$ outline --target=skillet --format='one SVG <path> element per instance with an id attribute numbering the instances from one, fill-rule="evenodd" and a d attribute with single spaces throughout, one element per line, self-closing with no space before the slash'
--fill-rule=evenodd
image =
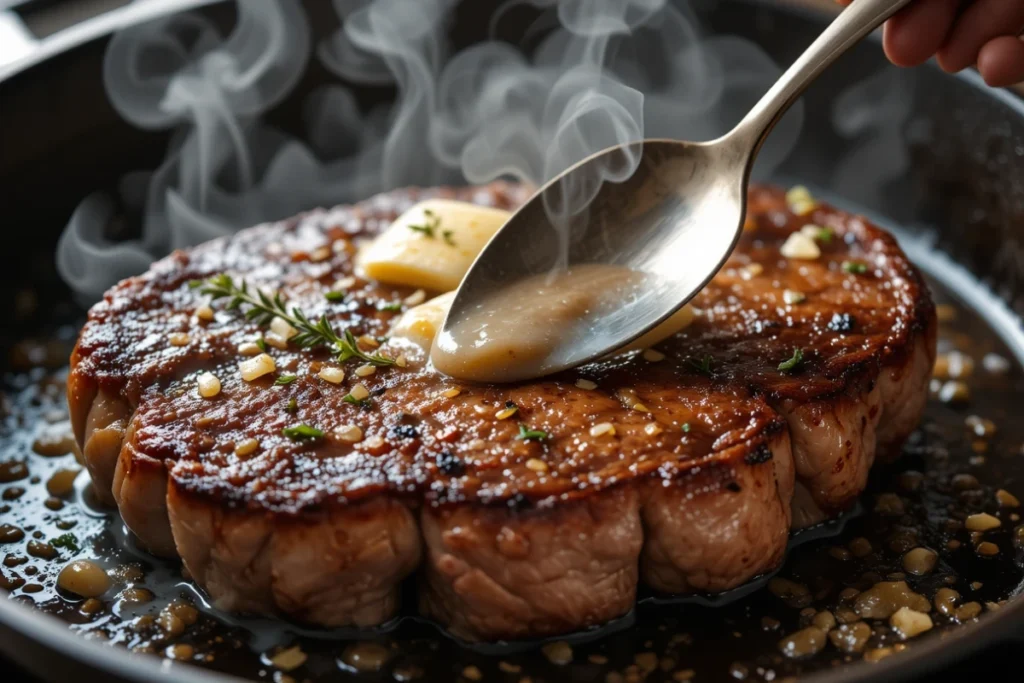
<path id="1" fill-rule="evenodd" d="M 886 65 L 876 45 L 865 44 L 834 67 L 830 78 L 807 93 L 800 142 L 769 179 L 784 184 L 804 181 L 833 202 L 863 211 L 897 231 L 911 254 L 931 276 L 938 299 L 957 315 L 946 327 L 944 342 L 979 359 L 977 386 L 967 407 L 933 401 L 924 429 L 895 468 L 877 471 L 865 500 L 896 488 L 906 470 L 923 470 L 936 489 L 907 499 L 926 521 L 955 498 L 944 484 L 952 474 L 969 472 L 989 488 L 1004 487 L 1023 495 L 1024 469 L 1019 403 L 1024 389 L 1019 363 L 1024 290 L 1021 286 L 1021 248 L 1016 234 L 1024 213 L 1024 107 L 1013 93 L 987 90 L 974 75 L 947 76 L 931 66 L 902 73 Z M 124 124 L 106 102 L 99 79 L 103 48 L 110 31 L 171 9 L 172 2 L 139 2 L 28 45 L 25 60 L 0 72 L 0 188 L 4 221 L 21 233 L 7 255 L 0 295 L 8 322 L 0 334 L 9 400 L 26 399 L 31 417 L 41 408 L 23 394 L 25 340 L 42 341 L 43 363 L 57 372 L 82 312 L 53 269 L 54 242 L 75 205 L 88 192 L 113 185 L 125 170 L 156 167 L 165 151 L 165 135 L 138 131 Z M 604 653 L 619 670 L 681 632 L 679 622 L 701 622 L 708 630 L 689 651 L 672 653 L 702 679 L 784 676 L 788 666 L 808 673 L 801 680 L 881 680 L 923 673 L 997 643 L 1021 637 L 1024 603 L 1015 599 L 1022 580 L 1020 553 L 1013 553 L 1009 531 L 997 540 L 1008 550 L 998 564 L 962 552 L 943 557 L 965 585 L 978 583 L 977 600 L 1001 607 L 987 610 L 978 621 L 920 638 L 904 651 L 874 663 L 835 664 L 836 656 L 776 664 L 774 642 L 799 624 L 800 617 L 766 590 L 726 608 L 651 608 L 619 635 L 578 647 L 579 653 Z M 16 600 L 0 600 L 0 649 L 45 679 L 62 680 L 90 672 L 129 681 L 168 676 L 223 681 L 221 673 L 161 664 L 156 657 L 138 657 L 91 642 Z M 789 63 L 820 29 L 827 16 L 804 8 L 741 0 L 722 1 L 704 9 L 710 29 L 754 38 L 779 63 Z M 429 630 L 414 630 L 402 648 L 415 655 L 428 678 L 453 678 L 475 665 L 489 677 L 497 674 L 495 661 L 506 661 L 539 679 L 566 675 L 537 655 L 477 655 L 444 643 L 417 651 L 413 641 L 437 639 Z M 862 535 L 880 547 L 889 542 L 894 530 L 870 510 L 835 539 L 814 541 L 794 552 L 784 572 L 791 577 L 813 576 L 828 549 Z M 297 128 L 300 96 L 329 75 L 313 64 L 295 92 L 270 117 L 285 128 Z M 971 413 L 990 417 L 999 429 L 980 463 L 962 424 Z M 452 32 L 455 43 L 473 42 L 486 24 L 482 3 L 461 10 Z M 219 666 L 227 674 L 254 674 L 259 667 L 245 649 Z M 836 107 L 884 110 L 883 115 L 836 127 Z M 990 351 L 1012 361 L 1007 373 L 990 377 L 981 372 L 980 359 Z M 573 678 L 604 680 L 608 670 L 585 660 L 572 666 Z M 26 446 L 25 429 L 1 433 L 8 454 Z M 357 94 L 365 105 L 387 97 L 389 93 L 367 87 Z M 229 7 L 207 7 L 214 20 L 230 25 Z M 896 89 L 904 95 L 886 110 L 877 98 Z M 764 616 L 785 622 L 782 633 L 762 630 Z M 320 644 L 325 662 L 341 651 L 339 643 Z M 945 543 L 946 537 L 925 523 L 920 532 Z M 173 7 L 211 4 L 189 0 Z M 308 2 L 314 16 L 325 8 Z M 31 3 L 20 9 L 31 20 Z"/>

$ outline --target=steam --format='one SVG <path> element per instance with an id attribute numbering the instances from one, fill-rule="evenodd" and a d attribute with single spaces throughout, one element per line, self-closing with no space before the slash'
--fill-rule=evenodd
<path id="1" fill-rule="evenodd" d="M 315 58 L 340 79 L 358 85 L 395 85 L 394 104 L 362 111 L 352 91 L 340 84 L 323 87 L 306 97 L 303 137 L 297 138 L 266 124 L 261 117 L 293 91 L 313 51 L 310 26 L 297 0 L 248 0 L 236 2 L 238 22 L 226 38 L 200 14 L 180 14 L 121 31 L 108 45 L 103 80 L 111 103 L 126 121 L 142 128 L 175 131 L 166 159 L 155 171 L 126 177 L 116 198 L 99 193 L 84 199 L 62 235 L 57 257 L 61 274 L 84 301 L 93 300 L 120 278 L 140 271 L 167 252 L 318 206 L 357 201 L 378 192 L 402 186 L 485 182 L 504 176 L 539 185 L 569 166 L 606 147 L 654 136 L 706 141 L 727 131 L 781 72 L 756 44 L 730 36 L 705 36 L 689 4 L 657 0 L 524 0 L 545 11 L 528 33 L 529 51 L 492 38 L 452 54 L 446 40 L 448 19 L 457 0 L 334 0 L 342 27 L 315 47 Z M 614 156 L 596 175 L 557 193 L 548 213 L 566 218 L 581 214 L 602 183 L 628 179 L 640 161 L 633 153 Z M 800 114 L 786 118 L 761 154 L 759 168 L 769 171 L 786 156 L 800 127 Z M 112 240 L 112 227 L 122 214 L 142 216 L 137 239 Z M 496 13 L 491 27 L 499 26 L 508 4 Z"/>

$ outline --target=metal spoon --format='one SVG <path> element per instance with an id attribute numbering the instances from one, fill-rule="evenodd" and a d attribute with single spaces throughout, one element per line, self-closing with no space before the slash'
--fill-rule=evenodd
<path id="1" fill-rule="evenodd" d="M 482 251 L 461 283 L 438 338 L 451 340 L 453 329 L 488 306 L 488 298 L 514 282 L 578 264 L 607 264 L 625 267 L 649 276 L 641 293 L 634 292 L 604 310 L 583 334 L 574 333 L 554 342 L 543 362 L 504 371 L 501 380 L 520 380 L 552 373 L 603 357 L 622 348 L 662 323 L 700 291 L 723 266 L 742 232 L 750 170 L 767 135 L 807 86 L 842 54 L 911 0 L 854 0 L 776 82 L 738 125 L 723 137 L 703 144 L 671 140 L 649 140 L 611 148 L 585 159 L 545 185 L 509 219 Z M 562 215 L 557 226 L 552 223 L 550 207 L 565 207 L 568 197 L 592 187 L 602 170 L 621 164 L 627 155 L 640 156 L 639 166 L 625 182 L 603 182 L 584 212 L 571 216 Z"/>

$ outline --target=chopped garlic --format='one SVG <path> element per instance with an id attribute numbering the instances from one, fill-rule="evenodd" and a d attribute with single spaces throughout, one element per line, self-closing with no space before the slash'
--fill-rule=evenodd
<path id="1" fill-rule="evenodd" d="M 333 287 L 335 290 L 339 290 L 343 291 L 351 288 L 355 285 L 357 281 L 355 277 L 350 276 L 338 280 L 335 282 Z"/>
<path id="2" fill-rule="evenodd" d="M 462 391 L 458 388 L 451 388 L 441 392 L 441 395 L 446 398 L 453 398 L 458 396 Z"/>
<path id="3" fill-rule="evenodd" d="M 169 334 L 169 341 L 172 346 L 178 347 L 187 345 L 189 343 L 190 339 L 189 335 L 185 333 L 181 332 L 178 332 Z"/>
<path id="4" fill-rule="evenodd" d="M 275 316 L 271 321 L 269 326 L 272 333 L 274 333 L 287 340 L 298 334 L 298 330 L 289 323 L 289 322 L 278 316 Z"/>
<path id="5" fill-rule="evenodd" d="M 814 260 L 820 257 L 821 253 L 820 249 L 813 239 L 799 232 L 795 232 L 790 235 L 782 246 L 780 250 L 783 256 L 791 259 L 810 260 Z"/>
<path id="6" fill-rule="evenodd" d="M 359 426 L 350 424 L 339 427 L 334 433 L 335 437 L 342 441 L 354 443 L 361 441 L 363 437 L 363 432 Z"/>
<path id="7" fill-rule="evenodd" d="M 764 271 L 763 265 L 759 263 L 752 263 L 743 267 L 741 271 L 741 276 L 745 279 L 749 279 L 761 275 Z"/>
<path id="8" fill-rule="evenodd" d="M 332 250 L 330 246 L 322 246 L 315 249 L 310 256 L 310 260 L 314 262 L 320 262 L 326 260 L 331 256 Z"/>
<path id="9" fill-rule="evenodd" d="M 786 201 L 791 211 L 798 216 L 803 216 L 808 214 L 816 208 L 816 202 L 806 187 L 802 186 L 795 186 L 786 193 Z"/>
<path id="10" fill-rule="evenodd" d="M 283 350 L 287 349 L 288 345 L 288 339 L 280 335 L 275 332 L 271 331 L 264 336 L 264 340 L 266 344 L 278 349 Z"/>
<path id="11" fill-rule="evenodd" d="M 339 384 L 345 379 L 345 373 L 343 369 L 331 366 L 327 366 L 322 368 L 318 374 L 318 377 L 323 380 L 333 384 Z"/>
<path id="12" fill-rule="evenodd" d="M 370 393 L 366 386 L 360 383 L 354 386 L 350 392 L 350 394 L 355 400 L 360 401 L 364 400 L 370 396 Z"/>
<path id="13" fill-rule="evenodd" d="M 254 356 L 262 352 L 259 345 L 254 342 L 244 342 L 238 346 L 237 350 L 239 354 L 247 356 Z"/>
<path id="14" fill-rule="evenodd" d="M 609 422 L 603 422 L 592 426 L 589 431 L 590 435 L 596 437 L 604 435 L 614 436 L 616 432 L 614 425 Z"/>
<path id="15" fill-rule="evenodd" d="M 355 369 L 355 374 L 360 377 L 366 377 L 372 375 L 376 372 L 376 367 L 372 365 L 368 364 L 364 364 Z"/>
<path id="16" fill-rule="evenodd" d="M 221 384 L 217 376 L 209 372 L 204 372 L 198 376 L 197 382 L 200 395 L 205 398 L 211 398 L 219 394 L 221 390 Z"/>
<path id="17" fill-rule="evenodd" d="M 244 457 L 252 454 L 259 448 L 260 442 L 254 438 L 249 438 L 237 444 L 235 448 L 235 454 L 240 457 Z"/>
<path id="18" fill-rule="evenodd" d="M 290 671 L 304 665 L 307 659 L 307 655 L 303 652 L 299 646 L 294 646 L 290 648 L 282 651 L 270 658 L 271 664 L 276 668 L 282 671 Z"/>
<path id="19" fill-rule="evenodd" d="M 250 359 L 239 363 L 239 368 L 243 381 L 252 381 L 268 374 L 273 373 L 276 369 L 276 365 L 274 359 L 266 353 L 263 353 Z"/>
<path id="20" fill-rule="evenodd" d="M 658 362 L 665 359 L 665 354 L 661 352 L 654 349 L 647 349 L 643 352 L 642 357 L 649 362 Z"/>
<path id="21" fill-rule="evenodd" d="M 385 444 L 383 437 L 378 435 L 374 435 L 365 439 L 362 443 L 363 447 L 371 449 L 376 449 L 381 447 Z"/>
<path id="22" fill-rule="evenodd" d="M 215 314 L 213 309 L 208 305 L 204 304 L 196 309 L 196 317 L 201 320 L 206 321 L 210 321 L 214 320 Z"/>
<path id="23" fill-rule="evenodd" d="M 980 513 L 968 516 L 965 522 L 965 528 L 971 531 L 987 531 L 1001 526 L 1000 520 L 996 517 L 986 513 Z"/>
<path id="24" fill-rule="evenodd" d="M 426 297 L 426 292 L 422 289 L 418 289 L 403 300 L 406 305 L 415 306 L 425 301 Z"/>
<path id="25" fill-rule="evenodd" d="M 530 458 L 525 463 L 526 467 L 532 471 L 539 472 L 544 472 L 548 471 L 548 465 L 544 461 L 537 458 Z"/>
<path id="26" fill-rule="evenodd" d="M 403 354 L 401 354 L 394 360 L 397 367 L 403 368 L 407 367 L 408 363 L 407 357 Z"/>
<path id="27" fill-rule="evenodd" d="M 806 299 L 806 295 L 802 292 L 788 289 L 783 291 L 783 299 L 786 304 L 796 304 L 804 302 Z"/>
<path id="28" fill-rule="evenodd" d="M 594 382 L 590 380 L 581 378 L 575 381 L 575 386 L 581 389 L 588 390 L 592 390 L 596 389 L 598 385 Z"/>
<path id="29" fill-rule="evenodd" d="M 644 426 L 645 433 L 652 436 L 662 433 L 663 429 L 656 423 L 650 423 Z"/>
<path id="30" fill-rule="evenodd" d="M 916 636 L 933 628 L 933 623 L 931 617 L 926 613 L 913 610 L 905 606 L 897 610 L 890 618 L 890 625 L 904 638 L 911 638 Z"/>
<path id="31" fill-rule="evenodd" d="M 377 339 L 369 335 L 365 334 L 357 338 L 357 342 L 362 346 L 365 346 L 371 348 L 376 348 L 380 346 L 380 344 Z"/>

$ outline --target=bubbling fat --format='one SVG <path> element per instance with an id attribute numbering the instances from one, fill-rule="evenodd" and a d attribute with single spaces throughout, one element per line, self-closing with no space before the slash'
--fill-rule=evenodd
<path id="1" fill-rule="evenodd" d="M 545 374 L 550 371 L 557 350 L 592 333 L 601 323 L 601 319 L 625 301 L 633 299 L 642 291 L 650 276 L 621 266 L 604 264 L 583 264 L 552 274 L 532 276 L 501 288 L 467 311 L 448 329 L 440 331 L 435 338 L 430 355 L 434 368 L 458 379 L 480 382 L 509 382 Z"/>

